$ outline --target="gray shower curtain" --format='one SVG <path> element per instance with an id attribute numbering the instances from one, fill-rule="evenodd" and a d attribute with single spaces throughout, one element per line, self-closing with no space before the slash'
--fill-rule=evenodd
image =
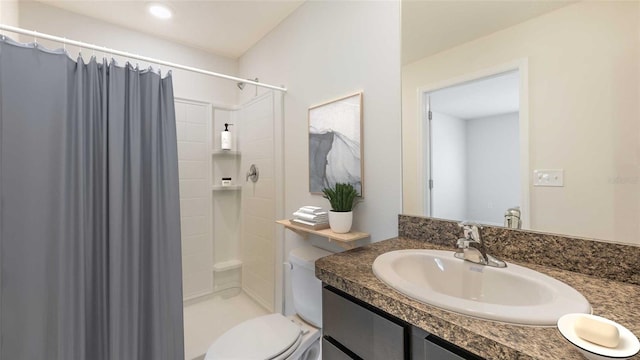
<path id="1" fill-rule="evenodd" d="M 49 51 L 36 46 L 18 44 L 8 39 L 0 42 L 0 360 L 130 360 L 183 360 L 183 336 L 177 147 L 172 82 L 170 75 L 162 79 L 157 73 L 104 63 L 73 61 L 61 51 Z"/>

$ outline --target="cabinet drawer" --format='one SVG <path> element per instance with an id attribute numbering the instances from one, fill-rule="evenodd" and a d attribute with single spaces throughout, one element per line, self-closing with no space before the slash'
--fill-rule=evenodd
<path id="1" fill-rule="evenodd" d="M 347 348 L 356 355 L 366 360 L 381 360 L 404 359 L 409 352 L 405 352 L 405 326 L 395 322 L 357 304 L 325 287 L 323 291 L 323 335 L 331 338 Z"/>
<path id="2" fill-rule="evenodd" d="M 456 354 L 441 346 L 440 346 L 433 342 L 431 340 L 428 336 L 424 341 L 425 356 L 424 359 L 427 360 L 465 360 L 465 358 Z"/>
<path id="3" fill-rule="evenodd" d="M 353 360 L 352 358 L 342 351 L 336 347 L 330 342 L 323 338 L 322 343 L 322 360 Z"/>
<path id="4" fill-rule="evenodd" d="M 470 352 L 416 327 L 411 327 L 412 337 L 412 359 L 419 360 L 485 360 L 480 357 Z"/>

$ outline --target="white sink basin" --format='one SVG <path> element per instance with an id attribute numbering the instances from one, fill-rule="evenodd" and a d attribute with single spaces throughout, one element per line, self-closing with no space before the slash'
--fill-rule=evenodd
<path id="1" fill-rule="evenodd" d="M 392 251 L 378 256 L 373 263 L 373 271 L 376 277 L 394 289 L 416 300 L 450 311 L 480 318 L 522 325 L 555 326 L 561 316 L 568 313 L 591 313 L 591 307 L 588 301 L 577 291 L 566 284 L 548 276 L 527 268 L 509 263 L 506 268 L 497 268 L 475 264 L 455 258 L 453 251 L 423 250 L 416 249 Z"/>

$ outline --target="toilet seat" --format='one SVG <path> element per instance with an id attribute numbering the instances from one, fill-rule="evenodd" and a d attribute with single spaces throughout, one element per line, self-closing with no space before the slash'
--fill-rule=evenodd
<path id="1" fill-rule="evenodd" d="M 246 321 L 234 327 L 225 333 L 212 344 L 207 352 L 205 360 L 229 360 L 234 359 L 279 360 L 288 358 L 299 346 L 302 340 L 302 332 L 301 327 L 279 313 L 275 313 L 254 318 Z"/>
<path id="2" fill-rule="evenodd" d="M 289 356 L 297 350 L 300 345 L 302 341 L 302 334 L 300 334 L 300 335 L 296 340 L 296 342 L 282 353 L 279 355 L 273 358 L 267 359 L 270 360 L 284 360 L 289 359 Z"/>

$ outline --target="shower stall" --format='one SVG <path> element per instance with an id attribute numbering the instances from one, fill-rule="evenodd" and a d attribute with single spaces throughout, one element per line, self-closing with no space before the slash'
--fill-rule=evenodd
<path id="1" fill-rule="evenodd" d="M 225 106 L 180 99 L 176 99 L 176 115 L 179 163 L 183 270 L 183 287 L 185 327 L 185 359 L 199 359 L 215 339 L 230 328 L 245 320 L 281 310 L 281 298 L 276 290 L 281 288 L 281 277 L 282 249 L 277 232 L 282 230 L 274 226 L 274 221 L 283 216 L 283 185 L 279 183 L 282 171 L 282 118 L 283 96 L 279 91 L 267 90 L 244 104 L 237 106 Z M 226 124 L 233 124 L 229 127 L 232 143 L 231 150 L 221 150 L 221 134 Z M 249 176 L 254 168 L 256 176 Z"/>

